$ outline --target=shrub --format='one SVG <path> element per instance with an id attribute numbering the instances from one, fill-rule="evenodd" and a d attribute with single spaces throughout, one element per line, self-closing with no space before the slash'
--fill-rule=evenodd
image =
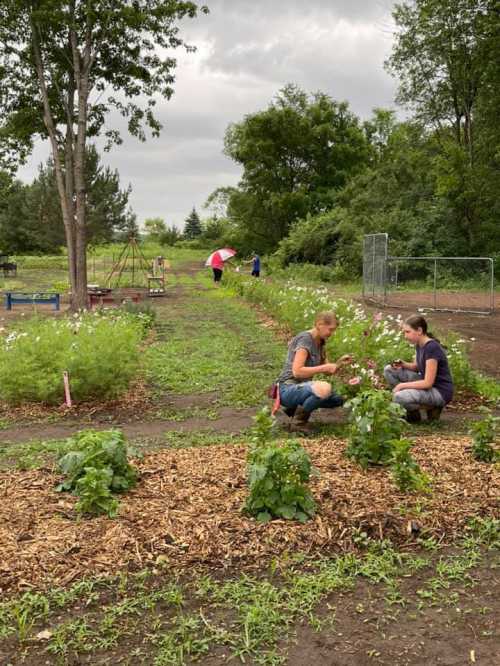
<path id="1" fill-rule="evenodd" d="M 307 484 L 308 484 L 312 470 L 310 457 L 297 440 L 290 440 L 281 445 L 275 442 L 270 441 L 273 421 L 267 410 L 262 410 L 255 419 L 256 423 L 254 430 L 253 442 L 248 455 L 248 479 L 250 490 L 244 509 L 262 523 L 274 518 L 295 519 L 304 522 L 315 513 L 315 504 Z"/>
<path id="2" fill-rule="evenodd" d="M 72 397 L 77 401 L 95 398 L 114 398 L 124 392 L 139 369 L 139 343 L 144 332 L 140 320 L 133 316 L 118 312 L 103 315 L 97 311 L 57 320 L 32 319 L 0 339 L 0 398 L 12 404 L 17 404 L 28 401 L 37 401 L 53 404 L 61 403 L 64 395 L 63 384 L 63 371 L 69 372 Z"/>
<path id="3" fill-rule="evenodd" d="M 353 459 L 365 468 L 372 464 L 388 464 L 393 456 L 393 440 L 399 440 L 404 424 L 403 416 L 404 410 L 401 406 L 393 402 L 390 394 L 381 391 L 367 390 L 345 404 L 351 409 L 351 424 L 346 455 Z"/>
<path id="4" fill-rule="evenodd" d="M 71 491 L 80 498 L 75 508 L 81 513 L 94 515 L 105 514 L 111 517 L 117 514 L 118 502 L 112 497 L 112 492 L 124 492 L 134 486 L 137 480 L 137 472 L 128 462 L 127 456 L 129 452 L 122 432 L 118 430 L 101 431 L 85 430 L 67 440 L 64 454 L 58 461 L 59 470 L 66 476 L 66 480 L 57 486 L 56 491 Z"/>
<path id="5" fill-rule="evenodd" d="M 498 443 L 497 429 L 500 422 L 500 418 L 492 415 L 488 409 L 481 410 L 486 413 L 485 418 L 471 424 L 469 432 L 472 436 L 472 454 L 474 458 L 479 461 L 491 463 L 500 460 L 500 449 L 494 448 L 493 444 Z"/>

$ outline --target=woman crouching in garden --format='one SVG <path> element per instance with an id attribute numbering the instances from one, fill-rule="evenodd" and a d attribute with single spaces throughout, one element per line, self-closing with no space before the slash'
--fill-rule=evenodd
<path id="1" fill-rule="evenodd" d="M 317 315 L 312 329 L 300 333 L 293 338 L 289 345 L 287 356 L 283 370 L 278 379 L 280 401 L 286 414 L 295 417 L 292 426 L 295 431 L 307 432 L 311 427 L 308 423 L 311 413 L 318 408 L 335 408 L 343 405 L 344 399 L 333 392 L 331 384 L 326 381 L 311 381 L 315 375 L 334 375 L 341 366 L 351 361 L 351 357 L 347 355 L 342 356 L 336 363 L 327 363 L 325 347 L 326 340 L 334 333 L 337 327 L 337 320 L 334 312 L 324 312 Z"/>
<path id="2" fill-rule="evenodd" d="M 421 418 L 420 409 L 426 407 L 428 420 L 438 420 L 444 406 L 451 401 L 453 394 L 453 383 L 444 349 L 428 330 L 427 322 L 423 316 L 413 315 L 404 322 L 402 329 L 405 339 L 416 347 L 415 362 L 407 362 L 398 360 L 385 367 L 384 375 L 388 383 L 393 389 L 393 400 L 404 407 L 407 412 L 407 421 L 412 422 L 419 422 Z"/>

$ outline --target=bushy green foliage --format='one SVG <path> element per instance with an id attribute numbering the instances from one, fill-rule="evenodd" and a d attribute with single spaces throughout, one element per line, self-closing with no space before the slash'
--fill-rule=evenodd
<path id="1" fill-rule="evenodd" d="M 30 319 L 0 338 L 0 399 L 15 404 L 31 401 L 37 401 L 52 404 L 63 402 L 63 371 L 69 372 L 72 398 L 76 401 L 99 398 L 113 398 L 124 392 L 139 370 L 139 343 L 144 333 L 143 325 L 140 318 L 120 311 L 108 311 L 104 314 L 97 311 L 90 313 L 80 313 L 64 319 Z"/>
<path id="2" fill-rule="evenodd" d="M 489 463 L 493 462 L 500 461 L 500 449 L 493 446 L 498 444 L 498 430 L 500 418 L 492 415 L 487 409 L 483 409 L 485 416 L 483 419 L 473 422 L 470 427 L 469 432 L 472 436 L 472 455 L 476 460 Z"/>
<path id="3" fill-rule="evenodd" d="M 368 390 L 349 401 L 347 405 L 351 410 L 351 424 L 346 455 L 353 459 L 365 468 L 372 464 L 388 464 L 393 456 L 393 441 L 400 439 L 404 423 L 403 419 L 404 409 L 399 405 L 393 402 L 389 393 L 380 391 Z"/>
<path id="4" fill-rule="evenodd" d="M 403 439 L 392 440 L 391 444 L 392 450 L 392 455 L 390 461 L 391 469 L 394 480 L 399 489 L 404 492 L 415 490 L 420 491 L 427 490 L 429 485 L 429 479 L 427 475 L 421 471 L 420 467 L 412 456 L 410 452 L 412 444 L 408 439 L 402 438 Z"/>
<path id="5" fill-rule="evenodd" d="M 267 410 L 262 410 L 255 418 L 256 424 L 253 431 L 253 440 L 248 457 L 248 479 L 250 490 L 244 509 L 263 523 L 275 518 L 294 519 L 304 522 L 315 513 L 315 504 L 307 484 L 308 484 L 312 470 L 310 457 L 297 440 L 289 440 L 281 445 L 271 440 L 273 421 Z"/>
<path id="6" fill-rule="evenodd" d="M 128 449 L 122 432 L 118 430 L 101 431 L 83 430 L 67 441 L 66 451 L 58 461 L 58 468 L 67 478 L 57 486 L 56 491 L 71 491 L 80 498 L 76 506 L 77 510 L 82 513 L 95 515 L 106 514 L 112 517 L 116 514 L 118 503 L 112 496 L 112 492 L 125 492 L 136 484 L 137 472 L 128 462 Z"/>
<path id="7" fill-rule="evenodd" d="M 369 145 L 358 118 L 350 111 L 346 102 L 337 102 L 322 92 L 310 95 L 291 83 L 280 91 L 267 109 L 248 115 L 240 122 L 229 125 L 225 137 L 225 153 L 242 167 L 243 173 L 238 187 L 224 188 L 227 199 L 227 216 L 237 228 L 241 246 L 247 252 L 273 250 L 288 233 L 291 225 L 295 220 L 329 209 L 333 206 L 336 191 L 344 185 L 349 177 L 363 169 L 369 158 Z"/>
<path id="8" fill-rule="evenodd" d="M 309 216 L 304 220 L 295 221 L 287 237 L 280 242 L 276 255 L 284 266 L 290 263 L 307 263 L 323 265 L 330 265 L 334 262 L 339 235 L 337 225 L 338 220 L 334 211 L 330 211 L 316 216 Z"/>

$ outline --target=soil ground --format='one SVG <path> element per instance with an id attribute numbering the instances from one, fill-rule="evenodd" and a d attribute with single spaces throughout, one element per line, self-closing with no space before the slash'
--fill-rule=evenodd
<path id="1" fill-rule="evenodd" d="M 244 621 L 239 622 L 235 604 L 228 598 L 226 606 L 210 606 L 189 629 L 176 629 L 175 640 L 183 649 L 163 652 L 161 633 L 153 635 L 155 623 L 159 626 L 172 615 L 171 606 L 154 608 L 154 612 L 133 610 L 129 625 L 123 610 L 123 633 L 105 634 L 106 640 L 93 638 L 109 619 L 105 613 L 107 600 L 112 608 L 121 608 L 114 592 L 103 598 L 72 602 L 46 621 L 35 620 L 29 638 L 22 642 L 11 636 L 2 641 L 0 621 L 0 666 L 20 666 L 98 664 L 117 664 L 162 666 L 169 664 L 199 664 L 210 666 L 242 663 L 223 640 L 208 642 L 207 633 L 212 636 L 218 622 L 239 627 L 243 642 L 258 618 L 264 617 L 263 627 L 277 626 L 278 635 L 275 661 L 263 647 L 262 655 L 245 653 L 245 664 L 301 666 L 366 666 L 373 664 L 408 666 L 431 664 L 458 666 L 474 663 L 490 666 L 500 663 L 500 563 L 497 550 L 484 550 L 480 560 L 464 574 L 447 578 L 440 588 L 429 586 L 429 570 L 417 571 L 398 580 L 398 593 L 386 582 L 369 582 L 362 574 L 353 588 L 329 593 L 314 606 L 314 613 L 306 613 L 282 624 L 276 618 L 282 611 L 278 605 L 269 612 L 262 599 L 247 609 Z M 156 398 L 154 410 L 122 406 L 121 411 L 52 415 L 49 424 L 42 417 L 21 419 L 15 426 L 1 420 L 0 441 L 5 452 L 31 440 L 48 440 L 64 438 L 83 427 L 121 427 L 132 442 L 147 440 L 157 448 L 166 447 L 166 434 L 185 434 L 187 439 L 205 433 L 212 437 L 234 434 L 241 439 L 251 424 L 256 407 L 221 404 L 219 392 L 177 394 L 170 391 Z M 453 330 L 469 340 L 472 361 L 475 367 L 493 376 L 500 377 L 497 361 L 500 356 L 500 313 L 488 316 L 454 313 L 434 312 L 429 316 L 440 331 Z M 182 315 L 185 301 L 199 298 L 209 286 L 198 278 L 199 266 L 190 264 L 172 272 L 176 285 L 170 288 L 167 296 L 157 302 L 160 319 L 169 324 Z M 65 634 L 66 646 L 60 653 L 46 651 L 47 637 L 36 637 L 48 628 L 51 634 L 69 620 L 80 620 Z M 439 427 L 443 433 L 463 432 L 465 419 L 473 417 L 472 413 L 446 411 Z M 334 429 L 346 419 L 339 410 L 332 413 L 318 414 L 314 420 Z M 199 603 L 195 594 L 187 593 L 181 616 L 188 620 L 197 612 Z M 241 571 L 211 567 L 210 572 L 223 584 L 241 575 Z M 175 567 L 165 572 L 156 562 L 155 586 L 176 578 Z M 166 411 L 184 410 L 187 416 L 180 421 L 154 416 L 159 409 Z M 83 622 L 87 623 L 90 649 L 77 641 Z M 450 546 L 437 551 L 435 559 L 457 556 L 457 550 Z M 215 409 L 215 418 L 194 412 L 199 407 L 206 410 Z M 21 308 L 11 314 L 1 313 L 10 320 L 22 315 Z M 190 326 L 201 327 L 207 323 L 190 318 Z M 272 360 L 254 357 L 256 367 Z M 385 308 L 386 312 L 405 312 L 400 308 Z M 283 566 L 283 561 L 275 561 L 270 568 Z M 207 640 L 208 652 L 200 644 Z M 285 427 L 288 419 L 279 416 Z"/>

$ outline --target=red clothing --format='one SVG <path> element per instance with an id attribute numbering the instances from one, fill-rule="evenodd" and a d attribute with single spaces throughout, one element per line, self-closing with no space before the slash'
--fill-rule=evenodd
<path id="1" fill-rule="evenodd" d="M 222 270 L 223 270 L 224 264 L 224 263 L 218 252 L 216 252 L 213 257 L 211 263 L 212 268 L 216 268 Z"/>

